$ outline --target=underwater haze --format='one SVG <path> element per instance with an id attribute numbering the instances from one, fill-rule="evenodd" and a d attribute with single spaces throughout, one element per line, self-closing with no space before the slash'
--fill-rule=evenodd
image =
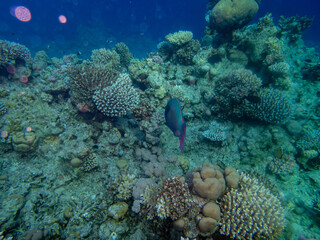
<path id="1" fill-rule="evenodd" d="M 320 240 L 320 6 L 317 0 L 294 1 L 282 0 L 153 0 L 149 1 L 129 0 L 42 0 L 0 0 L 0 240 L 85 240 L 270 240 Z"/>

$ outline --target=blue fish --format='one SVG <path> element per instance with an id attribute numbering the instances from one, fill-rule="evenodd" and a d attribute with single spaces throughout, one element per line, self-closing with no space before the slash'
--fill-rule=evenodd
<path id="1" fill-rule="evenodd" d="M 186 132 L 186 124 L 183 117 L 183 114 L 180 102 L 178 98 L 174 98 L 174 99 L 169 100 L 166 106 L 165 111 L 165 118 L 166 124 L 170 129 L 176 137 L 179 137 L 180 143 L 180 148 L 181 152 L 183 152 L 183 148 L 184 140 Z"/>

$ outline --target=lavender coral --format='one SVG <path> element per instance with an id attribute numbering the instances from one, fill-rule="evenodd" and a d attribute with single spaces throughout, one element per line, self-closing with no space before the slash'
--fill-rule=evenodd
<path id="1" fill-rule="evenodd" d="M 31 59 L 31 54 L 28 48 L 23 45 L 14 42 L 10 42 L 5 40 L 0 40 L 0 65 L 4 65 L 10 63 L 11 61 L 15 61 L 18 59 L 24 60 L 28 60 Z"/>
<path id="2" fill-rule="evenodd" d="M 284 215 L 284 211 L 278 198 L 267 188 L 255 178 L 245 174 L 241 174 L 240 188 L 236 189 L 232 189 L 222 197 L 220 204 L 221 211 L 220 232 L 221 234 L 226 235 L 234 239 L 242 240 L 263 239 L 271 239 L 279 236 L 285 226 Z"/>
<path id="3" fill-rule="evenodd" d="M 118 117 L 126 115 L 129 111 L 133 109 L 138 105 L 139 101 L 139 95 L 136 89 L 132 87 L 131 80 L 128 74 L 120 74 L 118 78 L 114 81 L 112 81 L 110 86 L 107 86 L 103 88 L 98 89 L 94 92 L 93 99 L 94 102 L 99 111 L 100 111 L 105 115 L 109 117 Z"/>

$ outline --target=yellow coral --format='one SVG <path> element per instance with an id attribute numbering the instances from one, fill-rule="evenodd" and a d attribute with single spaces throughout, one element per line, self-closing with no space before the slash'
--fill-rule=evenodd
<path id="1" fill-rule="evenodd" d="M 174 45 L 179 46 L 181 46 L 189 42 L 193 37 L 193 33 L 189 31 L 181 31 L 177 32 L 169 34 L 165 37 L 167 41 Z"/>

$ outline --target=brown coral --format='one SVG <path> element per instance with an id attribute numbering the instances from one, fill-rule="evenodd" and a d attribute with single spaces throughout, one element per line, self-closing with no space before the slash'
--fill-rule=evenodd
<path id="1" fill-rule="evenodd" d="M 271 239 L 279 236 L 285 225 L 284 218 L 284 211 L 278 198 L 272 194 L 270 190 L 268 189 L 255 178 L 245 174 L 241 174 L 240 188 L 236 189 L 233 188 L 222 197 L 220 204 L 221 212 L 220 233 L 235 239 L 243 240 L 262 239 Z"/>
<path id="2" fill-rule="evenodd" d="M 163 183 L 162 190 L 158 194 L 157 203 L 155 207 L 157 212 L 157 216 L 163 219 L 168 217 L 175 220 L 181 217 L 187 213 L 193 202 L 192 196 L 189 190 L 184 178 L 179 176 L 175 176 L 165 180 Z"/>
<path id="3" fill-rule="evenodd" d="M 204 163 L 201 169 L 196 169 L 196 172 L 193 173 L 193 189 L 199 196 L 213 200 L 216 200 L 221 196 L 225 189 L 225 181 L 222 173 L 218 167 L 213 165 Z"/>

